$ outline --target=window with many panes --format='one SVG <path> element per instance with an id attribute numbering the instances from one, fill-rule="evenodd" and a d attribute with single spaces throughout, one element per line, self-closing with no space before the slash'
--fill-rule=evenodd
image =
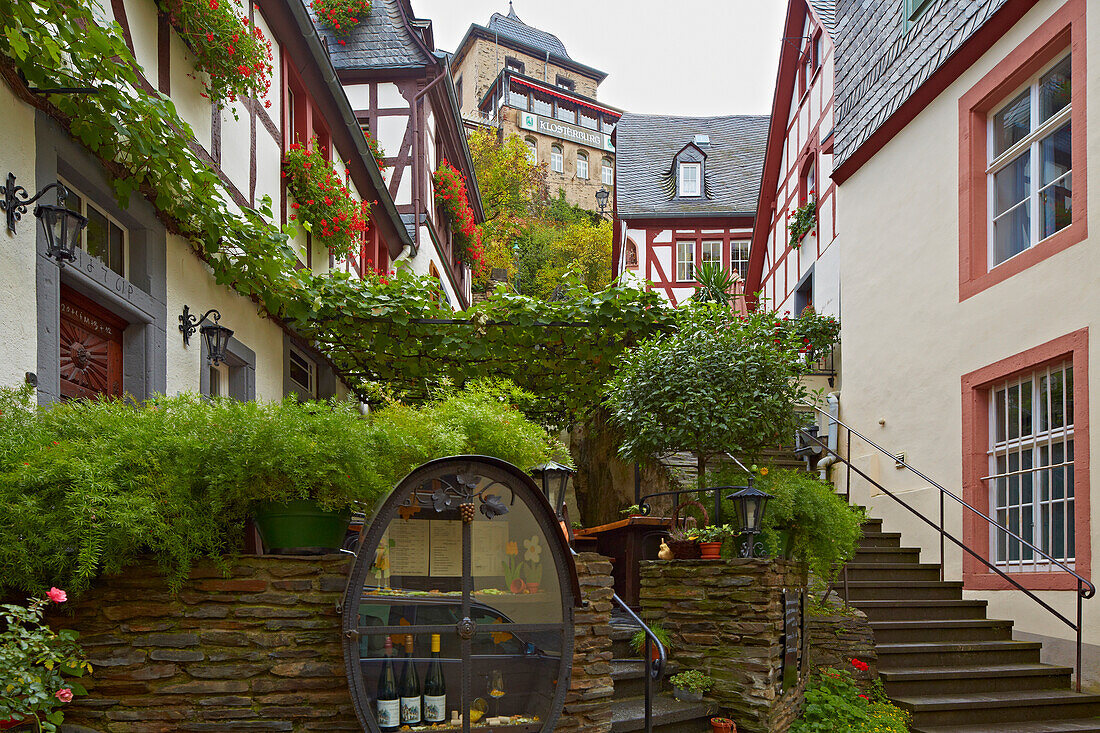
<path id="1" fill-rule="evenodd" d="M 750 243 L 746 241 L 740 242 L 731 242 L 731 270 L 737 273 L 742 279 L 746 279 L 748 267 Z"/>
<path id="2" fill-rule="evenodd" d="M 702 167 L 701 163 L 680 163 L 678 172 L 679 182 L 679 195 L 683 197 L 697 197 L 701 195 L 701 173 Z"/>
<path id="3" fill-rule="evenodd" d="M 537 141 L 531 137 L 526 137 L 525 142 L 529 159 L 532 163 L 537 163 Z"/>
<path id="4" fill-rule="evenodd" d="M 1071 67 L 1068 55 L 1051 65 L 1031 80 L 1026 88 L 989 115 L 989 164 L 988 168 L 990 205 L 989 259 L 991 267 L 1001 264 L 1069 225 L 1072 221 L 1071 120 Z"/>
<path id="5" fill-rule="evenodd" d="M 89 223 L 81 234 L 80 247 L 101 261 L 110 269 L 123 277 L 127 277 L 128 243 L 128 231 L 116 220 L 77 191 L 69 184 L 63 181 L 68 194 L 65 204 L 67 208 L 80 213 L 87 217 Z"/>
<path id="6" fill-rule="evenodd" d="M 551 170 L 558 173 L 564 173 L 564 159 L 563 148 L 558 145 L 553 145 L 551 148 Z"/>
<path id="7" fill-rule="evenodd" d="M 603 185 L 612 186 L 614 183 L 614 167 L 612 161 L 608 158 L 604 157 L 601 163 L 601 181 Z"/>
<path id="8" fill-rule="evenodd" d="M 701 249 L 701 263 L 715 263 L 722 266 L 722 241 L 703 241 Z"/>
<path id="9" fill-rule="evenodd" d="M 315 362 L 292 346 L 289 352 L 289 378 L 300 397 L 313 398 L 317 395 L 316 374 L 317 369 Z"/>
<path id="10" fill-rule="evenodd" d="M 589 179 L 589 161 L 588 154 L 583 151 L 578 151 L 576 165 L 576 174 L 578 179 Z"/>
<path id="11" fill-rule="evenodd" d="M 989 475 L 987 479 L 993 518 L 1007 529 L 1059 560 L 1071 564 L 1075 557 L 1074 495 L 1074 427 L 1073 372 L 1068 360 L 991 388 L 990 415 Z M 1032 550 L 1002 530 L 993 530 L 991 549 L 995 563 L 1008 569 L 1030 571 L 1056 569 Z"/>
<path id="12" fill-rule="evenodd" d="M 680 282 L 691 282 L 694 278 L 694 265 L 695 245 L 695 241 L 679 241 L 676 246 L 676 280 Z"/>

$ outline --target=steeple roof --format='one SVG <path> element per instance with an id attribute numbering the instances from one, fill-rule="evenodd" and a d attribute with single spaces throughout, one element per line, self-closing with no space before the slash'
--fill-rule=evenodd
<path id="1" fill-rule="evenodd" d="M 522 21 L 515 11 L 510 1 L 508 15 L 497 13 L 492 14 L 487 27 L 490 31 L 511 39 L 539 51 L 563 58 L 571 60 L 563 44 L 557 36 L 528 25 Z"/>

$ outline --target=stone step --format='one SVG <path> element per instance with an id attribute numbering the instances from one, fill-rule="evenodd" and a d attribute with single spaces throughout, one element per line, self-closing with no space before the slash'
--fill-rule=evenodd
<path id="1" fill-rule="evenodd" d="M 920 549 L 911 547 L 877 547 L 873 548 L 858 548 L 852 561 L 858 563 L 891 563 L 906 562 L 915 564 L 919 562 Z"/>
<path id="2" fill-rule="evenodd" d="M 1046 720 L 1016 723 L 1005 723 L 983 724 L 959 726 L 955 725 L 949 726 L 913 727 L 911 733 L 1100 733 L 1100 718 L 1084 718 L 1080 719 Z"/>
<path id="3" fill-rule="evenodd" d="M 640 659 L 616 659 L 611 662 L 612 671 L 611 675 L 614 683 L 614 699 L 623 699 L 643 696 L 645 688 L 645 668 Z M 666 664 L 662 681 L 653 680 L 652 690 L 657 693 L 671 689 L 667 682 L 670 676 L 677 673 L 678 667 L 670 662 Z"/>
<path id="4" fill-rule="evenodd" d="M 937 643 L 876 644 L 879 666 L 884 668 L 905 669 L 945 666 L 957 666 L 1015 664 L 1038 664 L 1042 644 L 1037 642 L 1008 641 Z"/>
<path id="5" fill-rule="evenodd" d="M 867 615 L 869 621 L 888 620 L 913 620 L 929 622 L 947 619 L 984 619 L 988 603 L 984 600 L 866 600 L 853 604 Z"/>
<path id="6" fill-rule="evenodd" d="M 1049 689 L 1069 689 L 1073 668 L 1042 664 L 1017 664 L 968 666 L 939 666 L 923 668 L 888 668 L 880 666 L 879 671 L 886 686 L 887 693 L 893 697 L 925 696 L 948 693 L 986 693 Z"/>
<path id="7" fill-rule="evenodd" d="M 652 709 L 653 733 L 708 733 L 711 729 L 706 705 L 702 703 L 685 703 L 674 699 L 671 695 L 664 694 L 654 697 Z M 645 729 L 644 710 L 644 700 L 640 697 L 636 697 L 612 702 L 612 733 L 625 733 L 631 731 L 641 731 Z"/>
<path id="8" fill-rule="evenodd" d="M 962 582 L 956 581 L 923 580 L 915 581 L 890 581 L 882 579 L 853 581 L 849 575 L 848 590 L 850 601 L 857 604 L 862 600 L 897 600 L 901 599 L 954 600 L 962 598 Z"/>
<path id="9" fill-rule="evenodd" d="M 914 727 L 949 726 L 957 732 L 959 726 L 986 725 L 1000 723 L 1015 723 L 1065 719 L 1093 718 L 1100 715 L 1100 695 L 1081 694 L 1067 690 L 1032 690 L 978 694 L 966 693 L 946 695 L 894 697 L 894 703 L 912 713 Z"/>
<path id="10" fill-rule="evenodd" d="M 871 580 L 875 579 L 894 580 L 940 580 L 940 567 L 935 564 L 926 564 L 911 562 L 860 562 L 854 561 L 847 564 L 849 583 L 853 580 Z"/>
<path id="11" fill-rule="evenodd" d="M 861 525 L 864 531 L 864 532 L 873 531 L 882 531 L 883 520 L 880 518 L 874 518 L 868 517 Z"/>
<path id="12" fill-rule="evenodd" d="M 872 621 L 871 625 L 877 643 L 911 643 L 931 640 L 945 642 L 962 641 L 1003 640 L 1012 639 L 1012 622 L 1005 620 L 977 619 L 945 619 L 937 621 L 933 627 L 926 620 L 886 621 Z"/>
<path id="13" fill-rule="evenodd" d="M 862 548 L 879 547 L 901 547 L 901 534 L 894 532 L 879 532 L 865 531 L 860 539 L 858 546 Z"/>

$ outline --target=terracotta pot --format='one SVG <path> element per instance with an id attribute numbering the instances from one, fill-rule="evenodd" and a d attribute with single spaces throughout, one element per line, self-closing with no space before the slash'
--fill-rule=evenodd
<path id="1" fill-rule="evenodd" d="M 526 589 L 528 593 L 538 593 L 540 584 L 539 582 L 526 582 Z"/>
<path id="2" fill-rule="evenodd" d="M 712 733 L 736 733 L 736 725 L 732 720 L 725 718 L 711 718 L 710 721 Z"/>
<path id="3" fill-rule="evenodd" d="M 721 542 L 700 542 L 699 545 L 701 559 L 706 560 L 717 560 L 721 559 L 721 550 L 723 543 Z"/>
<path id="4" fill-rule="evenodd" d="M 675 559 L 698 559 L 700 556 L 699 543 L 693 540 L 671 541 L 666 542 L 673 553 Z"/>
<path id="5" fill-rule="evenodd" d="M 525 582 L 520 578 L 516 578 L 510 585 L 510 591 L 514 594 L 521 594 L 526 590 L 527 586 Z"/>

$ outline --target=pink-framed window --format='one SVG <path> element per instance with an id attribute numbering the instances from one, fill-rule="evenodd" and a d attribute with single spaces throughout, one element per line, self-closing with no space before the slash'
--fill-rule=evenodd
<path id="1" fill-rule="evenodd" d="M 1090 578 L 1088 359 L 1088 332 L 1087 327 L 969 373 L 962 378 L 964 497 L 969 504 L 1085 577 Z M 964 538 L 970 547 L 1029 589 L 1046 590 L 1075 589 L 1076 579 L 1030 547 L 969 512 L 964 512 Z M 964 554 L 963 574 L 966 589 L 1010 590 L 1013 586 L 975 559 Z"/>
<path id="2" fill-rule="evenodd" d="M 1085 0 L 1069 0 L 960 98 L 959 229 L 959 296 L 962 301 L 1085 239 L 1087 234 L 1086 199 L 1087 179 L 1085 85 L 1071 80 L 1085 80 Z"/>

